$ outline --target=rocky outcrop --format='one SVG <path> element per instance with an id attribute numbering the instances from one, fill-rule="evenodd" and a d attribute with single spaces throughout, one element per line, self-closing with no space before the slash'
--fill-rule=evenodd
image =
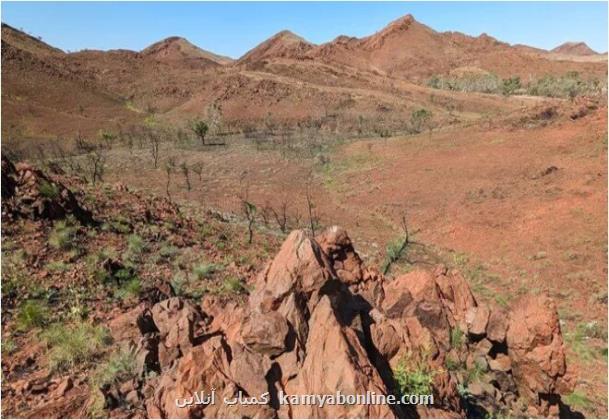
<path id="1" fill-rule="evenodd" d="M 510 313 L 506 341 L 512 364 L 512 372 L 520 394 L 536 404 L 530 408 L 530 414 L 534 416 L 551 414 L 558 415 L 558 407 L 552 403 L 557 394 L 566 394 L 573 391 L 574 381 L 567 373 L 564 347 L 556 307 L 553 301 L 547 297 L 536 297 L 528 296 L 518 303 L 519 310 Z"/>
<path id="2" fill-rule="evenodd" d="M 61 183 L 48 177 L 41 171 L 25 163 L 13 165 L 8 158 L 2 155 L 2 214 L 9 217 L 17 216 L 35 219 L 62 219 L 69 215 L 73 216 L 83 224 L 90 224 L 93 220 L 91 212 L 78 202 L 73 193 Z"/>
<path id="3" fill-rule="evenodd" d="M 275 257 L 257 277 L 248 302 L 243 304 L 228 303 L 209 295 L 197 307 L 176 296 L 141 310 L 141 314 L 117 325 L 139 325 L 140 343 L 137 350 L 153 361 L 148 368 L 161 373 L 146 382 L 145 405 L 149 417 L 242 417 L 321 418 L 372 417 L 376 418 L 485 416 L 503 413 L 519 416 L 557 416 L 560 394 L 570 390 L 561 335 L 555 308 L 547 297 L 529 297 L 509 313 L 479 304 L 461 274 L 441 267 L 432 272 L 417 270 L 390 280 L 364 265 L 343 228 L 332 227 L 314 239 L 299 230 L 290 234 Z M 335 395 L 339 392 L 343 395 L 375 395 L 432 394 L 433 405 L 406 405 L 370 404 L 363 401 L 335 405 L 303 404 L 286 396 Z M 258 404 L 231 404 L 224 402 L 240 397 L 257 399 Z M 138 338 L 122 332 L 133 341 Z"/>

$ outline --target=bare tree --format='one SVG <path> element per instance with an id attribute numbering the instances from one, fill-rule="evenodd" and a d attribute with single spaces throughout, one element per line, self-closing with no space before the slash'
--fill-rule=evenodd
<path id="1" fill-rule="evenodd" d="M 166 173 L 167 177 L 166 188 L 166 193 L 169 199 L 171 199 L 170 190 L 171 175 L 176 165 L 175 157 L 170 157 L 166 163 L 165 166 Z"/>
<path id="2" fill-rule="evenodd" d="M 87 170 L 89 173 L 91 182 L 95 185 L 97 181 L 103 181 L 103 176 L 105 172 L 105 166 L 107 158 L 107 152 L 109 147 L 101 141 L 90 141 L 81 135 L 79 133 L 75 139 L 76 151 L 84 154 L 84 159 L 87 164 Z"/>
<path id="3" fill-rule="evenodd" d="M 202 175 L 203 167 L 202 163 L 198 162 L 197 162 L 191 166 L 191 168 L 198 176 L 200 182 L 202 182 Z"/>
<path id="4" fill-rule="evenodd" d="M 315 231 L 316 227 L 319 223 L 319 220 L 315 210 L 316 207 L 313 199 L 311 191 L 312 177 L 312 173 L 309 173 L 308 179 L 306 185 L 305 195 L 307 207 L 308 216 L 309 220 L 309 225 L 312 235 L 315 236 Z"/>
<path id="5" fill-rule="evenodd" d="M 216 102 L 214 102 L 207 107 L 206 112 L 206 116 L 207 124 L 209 131 L 212 136 L 218 136 L 222 130 L 223 118 L 223 114 L 221 106 Z"/>
<path id="6" fill-rule="evenodd" d="M 391 266 L 400 259 L 407 248 L 411 243 L 410 239 L 410 235 L 407 224 L 405 215 L 402 215 L 401 224 L 402 229 L 403 233 L 401 237 L 392 242 L 387 245 L 386 251 L 386 255 L 385 260 L 383 264 L 382 271 L 385 276 L 388 273 Z"/>
<path id="7" fill-rule="evenodd" d="M 286 233 L 288 228 L 288 204 L 287 199 L 283 199 L 277 211 L 276 209 L 271 207 L 270 209 L 273 214 L 274 218 L 282 233 Z"/>
<path id="8" fill-rule="evenodd" d="M 251 244 L 253 240 L 253 229 L 257 212 L 257 208 L 254 204 L 249 201 L 249 194 L 250 182 L 247 176 L 247 171 L 244 171 L 241 175 L 240 183 L 241 185 L 241 191 L 239 197 L 241 203 L 241 207 L 244 215 L 247 221 L 248 233 L 248 244 Z"/>
<path id="9" fill-rule="evenodd" d="M 153 159 L 154 166 L 155 170 L 158 166 L 158 163 L 160 151 L 161 136 L 160 133 L 151 128 L 147 128 L 145 133 L 148 143 L 150 153 Z"/>
<path id="10" fill-rule="evenodd" d="M 188 191 L 191 191 L 191 185 L 189 175 L 189 168 L 185 161 L 180 164 L 180 168 L 185 180 L 186 186 Z"/>

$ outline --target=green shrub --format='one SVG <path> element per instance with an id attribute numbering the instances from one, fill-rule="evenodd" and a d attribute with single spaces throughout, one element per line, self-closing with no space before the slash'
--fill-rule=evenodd
<path id="1" fill-rule="evenodd" d="M 146 243 L 139 235 L 133 234 L 128 236 L 127 241 L 127 249 L 123 255 L 123 259 L 130 263 L 135 263 L 139 261 L 142 254 L 146 249 Z"/>
<path id="2" fill-rule="evenodd" d="M 434 373 L 429 366 L 425 356 L 415 357 L 410 351 L 402 357 L 394 371 L 394 378 L 399 388 L 399 392 L 403 395 L 426 395 L 432 393 L 432 389 Z"/>
<path id="3" fill-rule="evenodd" d="M 501 87 L 502 93 L 503 95 L 508 96 L 513 95 L 517 90 L 521 88 L 521 82 L 519 76 L 514 76 L 516 77 L 511 77 L 507 79 L 503 79 Z"/>
<path id="4" fill-rule="evenodd" d="M 90 408 L 90 412 L 91 416 L 96 418 L 103 417 L 107 417 L 103 414 L 105 403 L 105 398 L 101 390 L 106 388 L 114 384 L 117 384 L 137 377 L 137 365 L 135 356 L 132 351 L 125 349 L 121 349 L 111 354 L 103 363 L 100 363 L 91 376 L 89 382 L 94 393 L 93 398 L 93 402 Z"/>
<path id="5" fill-rule="evenodd" d="M 411 114 L 410 123 L 413 132 L 418 133 L 429 127 L 430 122 L 432 117 L 432 112 L 424 108 L 415 110 Z"/>
<path id="6" fill-rule="evenodd" d="M 59 196 L 60 190 L 59 192 L 59 188 L 56 184 L 46 181 L 47 180 L 42 180 L 38 187 L 40 193 L 43 197 L 53 200 L 51 199 L 55 199 Z"/>
<path id="7" fill-rule="evenodd" d="M 221 291 L 225 293 L 233 293 L 238 294 L 246 291 L 247 289 L 239 278 L 230 276 L 225 279 L 222 284 Z"/>
<path id="8" fill-rule="evenodd" d="M 502 80 L 492 74 L 482 74 L 472 73 L 459 76 L 442 76 L 434 75 L 428 80 L 427 85 L 432 88 L 439 89 L 469 92 L 479 92 L 496 94 L 511 95 L 521 92 L 534 96 L 569 98 L 573 99 L 578 96 L 605 96 L 607 89 L 607 82 L 596 79 L 583 80 L 577 72 L 568 72 L 561 76 L 548 75 L 532 81 L 524 87 L 519 77 L 515 76 Z"/>
<path id="9" fill-rule="evenodd" d="M 223 266 L 209 263 L 204 263 L 198 265 L 193 268 L 193 273 L 194 277 L 200 280 L 205 278 L 212 274 L 216 273 L 222 269 Z"/>
<path id="10" fill-rule="evenodd" d="M 142 253 L 146 248 L 146 246 L 145 242 L 140 236 L 133 234 L 127 238 L 128 246 L 127 250 L 130 254 L 134 255 L 138 255 Z"/>
<path id="11" fill-rule="evenodd" d="M 46 343 L 49 350 L 48 352 L 49 368 L 54 371 L 70 369 L 81 363 L 92 361 L 95 357 L 104 347 L 110 343 L 110 336 L 107 330 L 101 326 L 95 326 L 85 321 L 81 321 L 74 324 L 54 324 L 50 326 L 48 330 L 43 333 L 42 338 Z"/>
<path id="12" fill-rule="evenodd" d="M 91 384 L 99 389 L 112 384 L 120 382 L 135 376 L 137 366 L 135 356 L 132 351 L 125 349 L 120 349 L 109 356 L 107 360 L 98 366 L 95 370 L 91 378 Z"/>
<path id="13" fill-rule="evenodd" d="M 159 250 L 159 254 L 162 258 L 167 260 L 177 255 L 180 249 L 176 247 L 171 245 L 165 245 Z"/>
<path id="14" fill-rule="evenodd" d="M 578 96 L 596 96 L 603 95 L 607 87 L 606 82 L 603 83 L 596 79 L 586 80 L 582 80 L 577 72 L 570 72 L 562 76 L 554 76 L 548 75 L 530 83 L 527 87 L 527 94 L 535 96 L 541 96 L 565 98 L 574 98 Z"/>
<path id="15" fill-rule="evenodd" d="M 468 370 L 467 369 L 465 380 L 466 384 L 469 384 L 476 381 L 480 379 L 485 372 L 486 374 L 486 368 L 477 361 L 476 361 L 472 367 Z"/>
<path id="16" fill-rule="evenodd" d="M 406 248 L 408 240 L 405 236 L 404 238 L 399 238 L 388 244 L 386 248 L 386 254 L 385 259 L 382 266 L 382 270 L 383 274 L 387 274 L 392 264 L 398 261 L 401 257 Z"/>
<path id="17" fill-rule="evenodd" d="M 584 394 L 576 390 L 570 394 L 563 397 L 563 400 L 567 405 L 576 409 L 587 409 L 592 405 L 592 401 Z"/>
<path id="18" fill-rule="evenodd" d="M 460 326 L 456 326 L 455 328 L 451 330 L 451 334 L 450 339 L 451 347 L 457 349 L 461 347 L 465 342 L 465 336 L 463 332 L 459 327 Z"/>
<path id="19" fill-rule="evenodd" d="M 122 284 L 120 288 L 116 290 L 114 295 L 117 299 L 124 300 L 133 297 L 137 297 L 141 290 L 141 283 L 138 277 L 131 277 Z"/>
<path id="20" fill-rule="evenodd" d="M 12 353 L 17 347 L 17 345 L 13 339 L 9 338 L 3 338 L 1 346 L 2 350 L 1 351 L 2 355 L 7 355 Z"/>
<path id="21" fill-rule="evenodd" d="M 496 75 L 487 73 L 468 73 L 461 76 L 448 76 L 444 77 L 435 75 L 426 84 L 432 88 L 439 89 L 467 92 L 500 93 L 502 85 L 502 82 Z"/>
<path id="22" fill-rule="evenodd" d="M 103 230 L 109 230 L 121 234 L 127 234 L 131 232 L 131 226 L 128 219 L 124 217 L 120 216 L 116 218 L 116 219 L 104 224 L 102 227 Z"/>
<path id="23" fill-rule="evenodd" d="M 48 271 L 55 272 L 64 272 L 68 270 L 70 266 L 62 261 L 53 261 L 46 264 L 46 268 Z"/>
<path id="24" fill-rule="evenodd" d="M 22 331 L 26 331 L 34 327 L 41 327 L 46 324 L 49 314 L 47 305 L 42 300 L 28 300 L 20 306 L 16 317 L 17 329 Z"/>
<path id="25" fill-rule="evenodd" d="M 457 371 L 461 369 L 462 368 L 462 364 L 459 360 L 455 360 L 453 359 L 449 356 L 447 356 L 445 360 L 445 366 L 448 371 Z"/>
<path id="26" fill-rule="evenodd" d="M 77 228 L 73 226 L 72 221 L 67 219 L 56 222 L 52 230 L 49 235 L 49 245 L 54 248 L 60 250 L 70 250 L 74 248 L 76 239 L 77 232 Z"/>
<path id="27" fill-rule="evenodd" d="M 171 285 L 177 297 L 178 296 L 183 296 L 185 292 L 185 288 L 187 281 L 185 276 L 184 275 L 180 273 L 175 273 L 171 281 Z"/>

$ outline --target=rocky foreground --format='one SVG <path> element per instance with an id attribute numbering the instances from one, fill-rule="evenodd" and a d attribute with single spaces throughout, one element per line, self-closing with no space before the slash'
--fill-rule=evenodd
<path id="1" fill-rule="evenodd" d="M 546 297 L 528 297 L 516 306 L 517 310 L 507 313 L 479 305 L 462 277 L 439 266 L 434 272 L 414 271 L 390 281 L 374 270 L 364 266 L 345 231 L 333 226 L 313 240 L 302 231 L 292 231 L 275 258 L 258 277 L 247 305 L 223 307 L 206 298 L 199 307 L 174 297 L 148 308 L 138 308 L 116 321 L 116 334 L 132 335 L 137 344 L 143 369 L 159 369 L 161 374 L 143 387 L 148 417 L 288 417 L 292 418 L 395 417 L 448 417 L 512 413 L 518 416 L 557 416 L 560 411 L 560 393 L 569 392 L 562 338 L 554 303 Z M 384 394 L 406 392 L 396 377 L 401 368 L 408 375 L 428 375 L 435 402 L 433 406 L 399 406 L 379 405 L 327 406 L 279 405 L 276 395 L 281 392 L 290 395 L 341 393 L 363 395 L 369 392 Z M 240 390 L 253 397 L 270 392 L 271 400 L 268 405 L 254 407 L 217 405 L 177 407 L 176 400 L 203 390 L 209 392 L 213 387 L 221 397 L 231 397 Z M 412 384 L 425 385 L 413 379 Z"/>
<path id="2" fill-rule="evenodd" d="M 440 266 L 432 271 L 416 270 L 392 279 L 363 264 L 345 230 L 334 225 L 313 239 L 304 230 L 293 231 L 285 240 L 276 256 L 248 283 L 248 299 L 226 299 L 210 292 L 197 300 L 178 295 L 171 286 L 158 287 L 106 322 L 116 348 L 128 348 L 136 360 L 135 375 L 123 381 L 112 381 L 88 394 L 102 394 L 107 416 L 163 418 L 236 417 L 324 418 L 475 417 L 499 416 L 536 417 L 555 417 L 569 413 L 560 396 L 572 392 L 574 380 L 567 372 L 562 336 L 555 306 L 551 299 L 539 295 L 525 297 L 508 312 L 477 302 L 464 278 L 457 272 Z M 3 217 L 60 219 L 71 214 L 84 225 L 94 223 L 95 213 L 85 209 L 70 190 L 28 166 L 15 167 L 3 158 L 2 167 Z M 433 394 L 434 405 L 397 405 L 379 404 L 323 405 L 285 403 L 282 395 L 335 394 L 340 391 L 343 395 L 375 395 Z M 246 397 L 266 396 L 263 404 L 249 405 L 223 403 L 240 394 Z M 73 385 L 70 379 L 53 386 L 51 397 L 59 400 Z M 215 391 L 215 403 L 193 402 L 193 395 Z M 53 194 L 40 194 L 36 187 L 46 183 L 54 187 Z M 25 391 L 14 388 L 4 398 L 15 398 Z"/>

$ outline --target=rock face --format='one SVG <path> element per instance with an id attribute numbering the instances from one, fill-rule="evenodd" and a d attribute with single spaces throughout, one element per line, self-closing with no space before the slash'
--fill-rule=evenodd
<path id="1" fill-rule="evenodd" d="M 563 343 L 558 316 L 554 302 L 546 297 L 528 297 L 519 302 L 520 310 L 512 312 L 509 319 L 509 327 L 506 338 L 512 361 L 513 374 L 519 389 L 520 394 L 533 400 L 544 409 L 550 404 L 550 395 L 570 393 L 574 386 L 573 379 L 566 375 L 567 370 Z M 555 406 L 549 408 L 555 411 Z M 538 414 L 533 410 L 532 415 Z"/>
<path id="2" fill-rule="evenodd" d="M 62 219 L 69 215 L 73 216 L 83 224 L 89 224 L 93 221 L 91 212 L 79 203 L 73 193 L 62 184 L 47 177 L 43 172 L 24 163 L 13 165 L 8 158 L 2 155 L 2 214 L 11 217 L 15 216 L 26 217 L 33 219 Z"/>
<path id="3" fill-rule="evenodd" d="M 134 336 L 121 331 L 120 336 L 141 340 L 137 348 L 148 360 L 143 366 L 161 373 L 145 383 L 147 416 L 171 418 L 218 417 L 344 418 L 447 417 L 481 416 L 502 412 L 523 416 L 558 415 L 559 394 L 570 390 L 561 335 L 555 307 L 547 297 L 529 298 L 509 314 L 477 303 L 466 281 L 457 273 L 440 267 L 433 272 L 414 271 L 390 280 L 364 265 L 343 228 L 332 227 L 314 239 L 299 230 L 290 234 L 277 255 L 258 276 L 248 302 L 244 304 L 226 304 L 213 297 L 205 297 L 199 308 L 176 297 L 158 303 L 115 324 L 139 326 Z M 405 405 L 369 404 L 364 401 L 339 405 L 302 404 L 285 396 L 334 395 L 338 392 L 344 395 L 374 395 L 433 394 L 433 405 Z M 259 405 L 227 404 L 223 400 L 235 398 L 241 394 L 244 398 L 257 397 Z M 210 396 L 213 390 L 214 401 L 202 401 L 200 392 Z"/>

